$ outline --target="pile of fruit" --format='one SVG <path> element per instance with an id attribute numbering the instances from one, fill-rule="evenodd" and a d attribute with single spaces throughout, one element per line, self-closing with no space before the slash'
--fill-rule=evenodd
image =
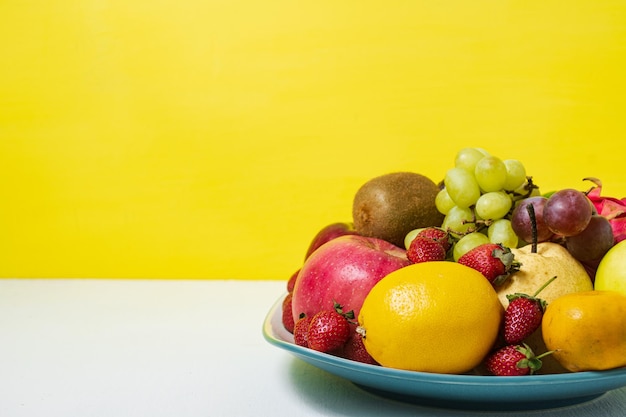
<path id="1" fill-rule="evenodd" d="M 453 165 L 439 184 L 416 172 L 396 172 L 373 178 L 359 188 L 354 197 L 352 222 L 339 222 L 324 227 L 312 240 L 301 267 L 289 278 L 282 311 L 283 326 L 293 334 L 296 345 L 376 366 L 433 373 L 496 375 L 520 375 L 614 369 L 626 365 L 626 200 L 602 196 L 602 183 L 593 177 L 583 179 L 593 184 L 588 190 L 562 189 L 543 195 L 519 160 L 502 160 L 480 148 L 463 148 L 456 155 Z"/>

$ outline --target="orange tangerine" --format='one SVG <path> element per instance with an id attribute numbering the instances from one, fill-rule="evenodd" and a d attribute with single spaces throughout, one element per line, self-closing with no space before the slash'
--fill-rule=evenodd
<path id="1" fill-rule="evenodd" d="M 563 367 L 571 371 L 604 370 L 626 366 L 626 296 L 616 291 L 586 291 L 562 296 L 548 304 L 542 322 L 543 339 L 547 348 L 554 351 L 553 355 Z"/>

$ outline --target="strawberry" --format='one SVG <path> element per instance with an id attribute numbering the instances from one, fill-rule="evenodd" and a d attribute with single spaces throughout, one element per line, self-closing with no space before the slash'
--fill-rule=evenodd
<path id="1" fill-rule="evenodd" d="M 426 237 L 422 237 L 418 235 L 412 241 L 407 252 L 407 258 L 413 263 L 417 263 L 433 261 L 442 261 L 446 259 L 446 251 L 442 245 L 442 244 L 435 240 Z"/>
<path id="2" fill-rule="evenodd" d="M 540 327 L 547 303 L 536 296 L 549 284 L 557 277 L 555 276 L 542 285 L 532 296 L 521 293 L 517 293 L 506 295 L 509 302 L 504 314 L 504 338 L 507 344 L 517 344 L 522 342 Z"/>
<path id="3" fill-rule="evenodd" d="M 511 274 L 519 269 L 520 263 L 514 259 L 514 256 L 510 249 L 500 244 L 492 243 L 484 243 L 472 249 L 460 257 L 457 262 L 472 268 L 480 272 L 495 286 L 501 285 L 508 277 Z"/>
<path id="4" fill-rule="evenodd" d="M 525 294 L 516 293 L 512 295 L 507 295 L 510 301 L 504 314 L 504 338 L 507 344 L 516 344 L 522 342 L 533 333 L 540 326 L 545 308 L 545 302 L 539 299 L 533 298 Z"/>
<path id="5" fill-rule="evenodd" d="M 434 240 L 440 243 L 443 247 L 446 252 L 450 249 L 451 245 L 450 237 L 448 232 L 438 227 L 427 227 L 418 232 L 417 236 L 429 238 Z"/>
<path id="6" fill-rule="evenodd" d="M 298 319 L 295 323 L 293 332 L 294 338 L 294 343 L 299 346 L 308 347 L 308 330 L 310 323 L 310 317 L 303 314 L 301 314 Z"/>
<path id="7" fill-rule="evenodd" d="M 295 285 L 296 280 L 298 275 L 300 271 L 300 269 L 298 269 L 291 275 L 287 282 L 287 290 L 289 293 L 293 292 Z"/>
<path id="8" fill-rule="evenodd" d="M 344 358 L 367 364 L 378 365 L 378 364 L 371 356 L 367 351 L 363 343 L 363 337 L 357 332 L 353 330 L 352 335 L 346 344 L 342 355 Z"/>
<path id="9" fill-rule="evenodd" d="M 501 348 L 488 356 L 485 361 L 485 365 L 488 372 L 497 376 L 517 376 L 532 375 L 541 368 L 542 364 L 541 358 L 553 352 L 550 351 L 536 357 L 528 345 L 523 344 L 521 345 L 508 345 Z"/>
<path id="10" fill-rule="evenodd" d="M 350 337 L 351 333 L 350 323 L 347 317 L 350 313 L 353 318 L 353 312 L 343 313 L 340 306 L 335 303 L 335 309 L 321 311 L 315 314 L 311 319 L 309 326 L 307 335 L 308 347 L 321 352 L 328 353 L 335 351 L 344 346 Z"/>
<path id="11" fill-rule="evenodd" d="M 295 326 L 292 310 L 292 293 L 288 293 L 284 299 L 282 305 L 282 321 L 284 328 L 292 334 L 294 330 L 294 324 Z"/>

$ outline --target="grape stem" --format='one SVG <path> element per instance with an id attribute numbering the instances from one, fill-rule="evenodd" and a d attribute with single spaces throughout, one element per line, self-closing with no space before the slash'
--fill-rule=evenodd
<path id="1" fill-rule="evenodd" d="M 514 192 L 512 193 L 515 198 L 514 199 L 515 201 L 522 200 L 531 196 L 533 191 L 534 190 L 540 188 L 536 185 L 535 185 L 532 179 L 532 176 L 527 176 L 526 179 L 526 183 L 524 186 L 525 193 L 520 193 Z"/>
<path id="2" fill-rule="evenodd" d="M 533 204 L 528 204 L 526 208 L 528 212 L 531 224 L 532 241 L 531 252 L 532 253 L 537 253 L 537 238 L 538 240 L 537 231 L 537 225 L 535 213 L 534 206 Z"/>

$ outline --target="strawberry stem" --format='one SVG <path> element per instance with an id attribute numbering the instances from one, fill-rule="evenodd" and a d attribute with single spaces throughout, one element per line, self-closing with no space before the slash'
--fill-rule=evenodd
<path id="1" fill-rule="evenodd" d="M 517 364 L 517 368 L 529 368 L 531 376 L 542 367 L 542 363 L 541 359 L 546 356 L 555 352 L 553 351 L 549 351 L 545 352 L 540 355 L 536 356 L 530 347 L 525 343 L 520 346 L 518 346 L 516 350 L 525 355 L 527 358 L 520 360 Z"/>
<path id="2" fill-rule="evenodd" d="M 558 277 L 556 276 L 553 277 L 545 282 L 533 295 L 533 296 L 531 297 L 536 298 L 539 293 L 544 289 L 553 281 Z"/>
<path id="3" fill-rule="evenodd" d="M 343 306 L 334 300 L 333 299 L 334 307 L 335 311 L 343 316 L 347 319 L 352 321 L 355 317 L 354 312 L 353 310 L 346 312 L 343 311 Z"/>
<path id="4" fill-rule="evenodd" d="M 536 355 L 536 359 L 540 359 L 549 355 L 557 351 L 555 350 L 550 350 L 552 351 L 547 351 L 537 356 Z"/>

